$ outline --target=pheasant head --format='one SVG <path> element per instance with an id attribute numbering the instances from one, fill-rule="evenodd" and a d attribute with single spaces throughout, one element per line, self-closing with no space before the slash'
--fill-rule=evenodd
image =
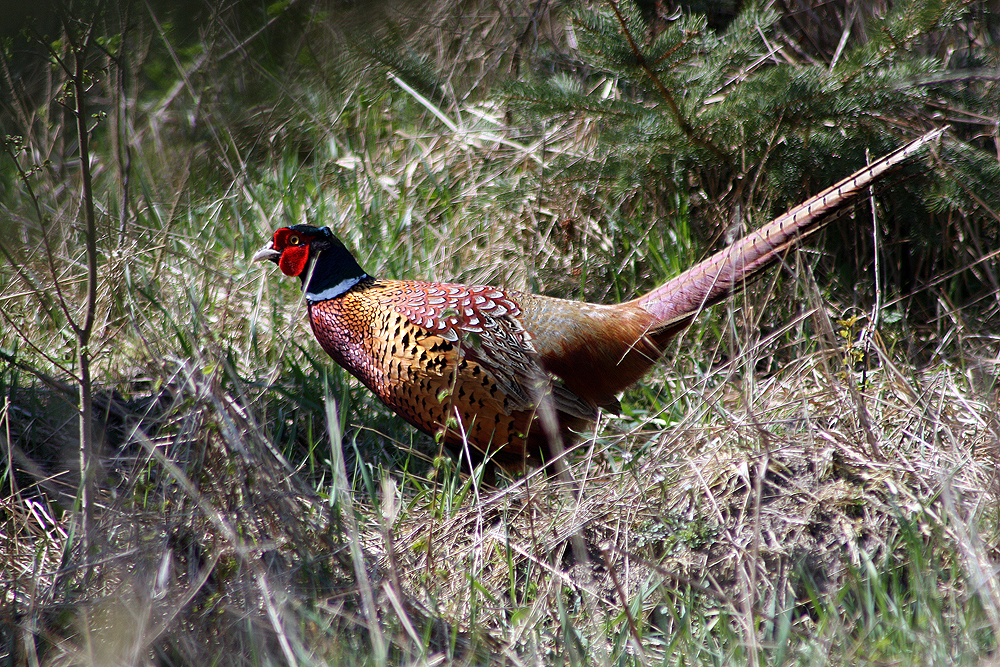
<path id="1" fill-rule="evenodd" d="M 275 262 L 286 275 L 300 277 L 308 301 L 322 301 L 340 296 L 365 279 L 369 277 L 340 240 L 334 236 L 328 227 L 319 228 L 307 225 L 297 225 L 276 230 L 271 241 L 253 256 L 254 261 L 269 260 Z"/>

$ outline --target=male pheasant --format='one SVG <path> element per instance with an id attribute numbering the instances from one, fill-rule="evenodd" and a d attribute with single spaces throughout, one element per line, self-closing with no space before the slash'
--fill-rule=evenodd
<path id="1" fill-rule="evenodd" d="M 367 274 L 331 229 L 300 225 L 278 229 L 270 242 L 252 259 L 274 261 L 285 274 L 302 279 L 311 327 L 324 350 L 409 423 L 426 433 L 442 435 L 444 443 L 455 452 L 468 452 L 476 462 L 485 458 L 509 470 L 539 464 L 561 445 L 569 445 L 596 419 L 599 407 L 617 413 L 619 393 L 640 379 L 660 359 L 670 338 L 690 324 L 699 311 L 725 298 L 778 259 L 792 244 L 820 227 L 825 215 L 848 201 L 890 169 L 908 158 L 944 130 L 929 133 L 829 188 L 642 297 L 616 305 L 581 303 L 487 286 L 376 279 Z"/>

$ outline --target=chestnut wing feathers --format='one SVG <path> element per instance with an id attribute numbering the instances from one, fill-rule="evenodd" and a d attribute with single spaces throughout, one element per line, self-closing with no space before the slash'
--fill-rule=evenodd
<path id="1" fill-rule="evenodd" d="M 428 333 L 458 345 L 460 358 L 476 362 L 486 371 L 508 399 L 507 412 L 533 410 L 549 386 L 557 410 L 576 417 L 592 420 L 596 417 L 596 407 L 577 396 L 543 370 L 529 334 L 518 319 L 521 310 L 516 301 L 519 295 L 506 293 L 490 286 L 427 283 L 415 281 L 392 281 L 379 291 L 379 300 Z"/>

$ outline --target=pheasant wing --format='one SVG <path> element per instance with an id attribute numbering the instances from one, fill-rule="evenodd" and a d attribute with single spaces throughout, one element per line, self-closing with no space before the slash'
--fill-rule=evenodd
<path id="1" fill-rule="evenodd" d="M 549 388 L 557 410 L 583 419 L 593 419 L 597 409 L 552 379 L 543 369 L 529 333 L 520 322 L 521 309 L 517 302 L 517 295 L 489 286 L 427 283 L 414 281 L 403 281 L 395 283 L 399 288 L 380 292 L 385 304 L 428 333 L 457 346 L 458 354 L 457 365 L 463 360 L 476 364 L 490 377 L 504 397 L 503 408 L 506 415 L 513 411 L 532 410 Z"/>

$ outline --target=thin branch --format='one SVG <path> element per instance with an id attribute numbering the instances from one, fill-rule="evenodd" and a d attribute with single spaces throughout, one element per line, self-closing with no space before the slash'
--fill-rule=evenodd
<path id="1" fill-rule="evenodd" d="M 675 121 L 688 138 L 697 145 L 707 149 L 719 158 L 729 170 L 732 170 L 731 162 L 728 156 L 719 148 L 709 141 L 701 137 L 690 124 L 684 116 L 674 98 L 646 60 L 631 34 L 625 21 L 624 17 L 621 13 L 616 0 L 608 0 L 620 24 L 638 65 L 654 84 L 667 104 Z"/>
<path id="2" fill-rule="evenodd" d="M 56 359 L 51 356 L 32 342 L 21 330 L 17 328 L 17 325 L 5 309 L 0 308 L 0 316 L 17 331 L 22 340 L 31 350 L 50 363 L 56 368 L 65 373 L 75 381 L 80 380 L 72 371 L 64 366 Z M 47 384 L 61 391 L 68 385 L 56 386 L 51 384 L 46 378 L 40 375 L 41 371 L 32 370 L 28 367 L 24 367 L 12 356 L 0 351 L 0 359 L 31 373 Z"/>
<path id="3" fill-rule="evenodd" d="M 52 254 L 47 235 L 47 226 L 36 194 L 31 185 L 29 174 L 22 167 L 16 155 L 11 148 L 9 142 L 5 141 L 4 146 L 5 150 L 12 159 L 20 179 L 26 190 L 35 212 L 43 234 L 43 246 L 46 252 L 48 268 L 51 272 L 56 291 L 58 302 L 71 327 L 76 332 L 76 326 L 60 288 Z M 34 282 L 15 259 L 4 243 L 0 242 L 0 252 L 15 269 L 27 288 L 39 296 L 47 315 L 55 322 L 53 314 L 45 303 L 44 290 L 34 284 Z"/>
<path id="4" fill-rule="evenodd" d="M 77 332 L 83 346 L 87 346 L 95 318 L 97 294 L 97 238 L 89 150 L 89 131 L 87 127 L 86 104 L 86 52 L 90 47 L 95 33 L 96 17 L 89 27 L 89 32 L 81 46 L 77 47 L 73 40 L 69 26 L 66 26 L 67 39 L 71 44 L 75 53 L 75 72 L 72 78 L 75 100 L 75 114 L 79 144 L 82 184 L 82 198 L 86 223 L 85 242 L 87 257 L 88 283 L 84 318 L 84 322 Z"/>

